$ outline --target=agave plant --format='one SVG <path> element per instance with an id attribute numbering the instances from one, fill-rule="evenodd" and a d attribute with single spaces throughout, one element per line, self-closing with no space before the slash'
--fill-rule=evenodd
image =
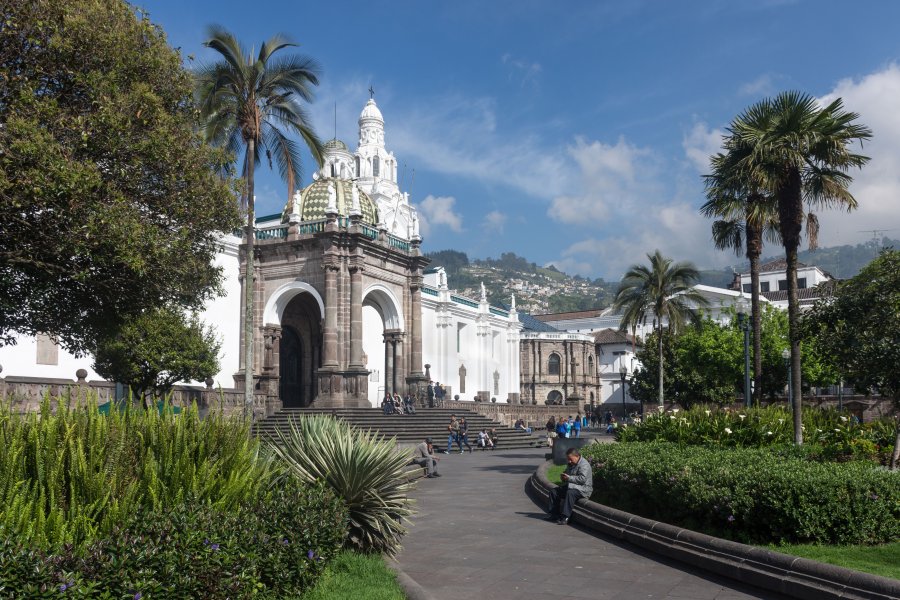
<path id="1" fill-rule="evenodd" d="M 402 522 L 412 514 L 411 500 L 407 497 L 412 485 L 405 476 L 405 470 L 411 459 L 411 452 L 398 448 L 393 439 L 387 440 L 372 432 L 353 429 L 328 416 L 312 416 L 292 419 L 288 433 L 278 432 L 278 441 L 272 444 L 273 453 L 282 459 L 288 468 L 302 480 L 310 482 L 323 481 L 346 503 L 349 514 L 348 545 L 365 552 L 377 552 L 392 556 L 401 548 L 400 539 L 407 532 Z"/>

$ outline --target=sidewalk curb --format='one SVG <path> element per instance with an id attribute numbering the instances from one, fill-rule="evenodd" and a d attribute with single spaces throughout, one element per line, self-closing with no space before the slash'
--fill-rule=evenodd
<path id="1" fill-rule="evenodd" d="M 403 570 L 395 559 L 385 559 L 385 562 L 389 568 L 395 572 L 399 584 L 403 589 L 408 600 L 435 600 L 434 596 L 427 592 L 424 588 L 408 575 Z"/>
<path id="2" fill-rule="evenodd" d="M 645 549 L 740 582 L 802 600 L 895 600 L 900 598 L 900 581 L 726 540 L 652 520 L 582 499 L 578 503 L 572 516 L 573 521 L 590 530 L 625 541 Z M 547 469 L 553 465 L 551 460 L 539 466 L 529 480 L 525 490 L 530 498 L 542 507 L 547 504 L 549 490 L 557 486 L 547 479 Z"/>

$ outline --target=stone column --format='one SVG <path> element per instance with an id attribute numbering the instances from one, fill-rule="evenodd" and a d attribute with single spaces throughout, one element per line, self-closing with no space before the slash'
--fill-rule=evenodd
<path id="1" fill-rule="evenodd" d="M 398 350 L 398 340 L 395 335 L 391 341 L 391 347 L 392 357 L 391 361 L 392 365 L 391 374 L 391 385 L 392 393 L 396 393 L 397 389 L 397 368 L 398 360 L 397 362 Z"/>
<path id="2" fill-rule="evenodd" d="M 411 348 L 409 349 L 411 361 L 410 367 L 411 371 L 410 376 L 419 379 L 424 379 L 422 368 L 422 300 L 421 295 L 422 277 L 416 277 L 411 280 L 410 290 L 411 296 L 411 308 L 412 314 L 410 320 L 411 342 Z"/>
<path id="3" fill-rule="evenodd" d="M 384 334 L 385 354 L 384 367 L 384 378 L 383 376 L 385 393 L 392 393 L 391 385 L 392 375 L 391 371 L 392 347 L 391 341 L 392 337 L 391 334 L 386 331 Z"/>
<path id="4" fill-rule="evenodd" d="M 362 273 L 363 269 L 361 256 L 352 256 L 350 267 L 350 362 L 349 366 L 351 370 L 362 370 L 365 366 L 362 361 L 363 350 L 362 331 Z"/>
<path id="5" fill-rule="evenodd" d="M 322 368 L 330 371 L 338 368 L 338 347 L 337 316 L 338 306 L 337 277 L 340 266 L 337 257 L 326 257 L 324 266 L 325 272 L 325 313 L 323 339 L 323 355 Z"/>

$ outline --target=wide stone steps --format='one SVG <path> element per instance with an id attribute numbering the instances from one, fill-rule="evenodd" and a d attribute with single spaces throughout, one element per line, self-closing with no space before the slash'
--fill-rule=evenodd
<path id="1" fill-rule="evenodd" d="M 360 430 L 376 431 L 387 438 L 396 438 L 398 443 L 412 445 L 420 443 L 425 437 L 432 437 L 436 450 L 443 451 L 446 445 L 450 415 L 455 414 L 458 418 L 464 416 L 469 426 L 468 437 L 471 446 L 477 449 L 477 435 L 483 429 L 495 428 L 499 439 L 497 448 L 508 449 L 530 448 L 545 444 L 545 438 L 508 427 L 475 412 L 449 409 L 419 409 L 415 415 L 384 415 L 381 409 L 371 408 L 354 409 L 298 408 L 286 408 L 258 422 L 254 428 L 261 437 L 275 438 L 277 429 L 287 434 L 292 419 L 315 414 L 332 415 L 349 423 Z"/>

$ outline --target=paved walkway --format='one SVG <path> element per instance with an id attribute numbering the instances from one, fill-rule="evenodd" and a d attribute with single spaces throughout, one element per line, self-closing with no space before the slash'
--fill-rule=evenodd
<path id="1" fill-rule="evenodd" d="M 418 513 L 397 559 L 402 569 L 437 600 L 487 600 L 587 598 L 626 600 L 637 599 L 722 600 L 776 599 L 775 595 L 694 569 L 623 543 L 571 526 L 560 526 L 543 520 L 544 513 L 524 492 L 526 480 L 544 459 L 544 450 L 513 450 L 457 455 L 440 455 L 441 478 L 421 480 L 415 493 Z"/>

